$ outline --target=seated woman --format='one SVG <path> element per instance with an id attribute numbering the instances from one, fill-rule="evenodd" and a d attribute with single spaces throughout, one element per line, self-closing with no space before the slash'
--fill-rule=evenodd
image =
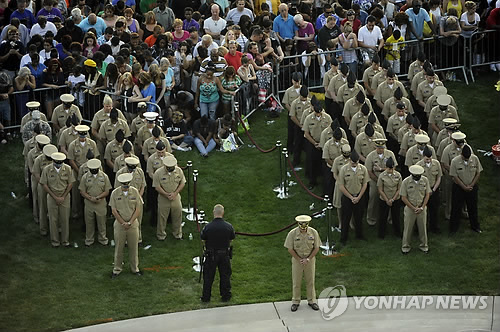
<path id="1" fill-rule="evenodd" d="M 183 113 L 177 110 L 173 112 L 171 117 L 165 119 L 163 129 L 166 136 L 169 140 L 171 147 L 176 150 L 181 151 L 190 151 L 193 141 L 193 137 L 189 135 L 186 125 L 183 118 Z"/>
<path id="2" fill-rule="evenodd" d="M 229 114 L 225 114 L 224 116 L 216 120 L 215 128 L 216 132 L 214 140 L 221 151 L 228 152 L 234 151 L 238 149 L 238 145 L 239 139 L 237 133 L 237 124 L 233 117 Z"/>
<path id="3" fill-rule="evenodd" d="M 214 139 L 215 123 L 214 121 L 210 119 L 205 115 L 199 119 L 194 122 L 193 129 L 194 143 L 200 153 L 202 157 L 208 157 L 208 153 L 212 151 L 216 147 L 216 143 Z"/>

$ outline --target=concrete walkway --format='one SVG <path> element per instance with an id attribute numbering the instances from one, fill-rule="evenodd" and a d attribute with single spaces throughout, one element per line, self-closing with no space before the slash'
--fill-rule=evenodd
<path id="1" fill-rule="evenodd" d="M 315 312 L 303 300 L 297 312 L 290 312 L 290 302 L 279 302 L 245 305 L 240 305 L 151 316 L 108 323 L 70 330 L 72 332 L 129 332 L 146 331 L 151 332 L 170 331 L 195 332 L 246 331 L 267 332 L 287 332 L 304 331 L 331 332 L 338 331 L 347 332 L 356 331 L 371 332 L 386 331 L 425 332 L 429 331 L 442 332 L 473 331 L 500 331 L 500 297 L 483 297 L 474 309 L 461 309 L 463 301 L 472 300 L 477 297 L 463 296 L 449 299 L 449 305 L 456 305 L 455 309 L 436 308 L 438 296 L 430 296 L 423 298 L 419 296 L 411 309 L 406 309 L 411 301 L 407 296 L 405 308 L 401 308 L 402 297 L 398 297 L 400 302 L 396 309 L 371 309 L 376 303 L 387 308 L 387 302 L 381 305 L 381 300 L 394 301 L 395 297 L 371 297 L 356 307 L 355 298 L 348 298 L 346 311 L 341 315 L 330 320 L 323 319 L 321 311 Z M 320 308 L 326 308 L 327 300 L 320 300 Z M 425 308 L 421 308 L 424 302 L 428 303 Z"/>

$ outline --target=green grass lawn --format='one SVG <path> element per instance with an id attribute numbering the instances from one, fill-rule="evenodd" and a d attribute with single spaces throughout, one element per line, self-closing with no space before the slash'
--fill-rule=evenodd
<path id="1" fill-rule="evenodd" d="M 81 224 L 73 223 L 70 235 L 71 241 L 78 243 L 79 248 L 51 249 L 48 238 L 42 238 L 32 219 L 23 184 L 21 142 L 0 147 L 0 212 L 0 331 L 55 331 L 115 320 L 223 305 L 218 297 L 218 281 L 214 283 L 212 302 L 209 306 L 200 305 L 201 286 L 198 282 L 198 274 L 192 270 L 192 258 L 201 252 L 195 223 L 186 221 L 185 234 L 193 233 L 195 240 L 174 241 L 170 235 L 165 242 L 157 241 L 146 211 L 143 227 L 143 239 L 153 246 L 148 250 L 140 249 L 140 267 L 146 273 L 141 278 L 128 273 L 128 268 L 115 280 L 110 280 L 114 248 L 97 245 L 85 249 Z M 455 236 L 429 234 L 430 255 L 426 255 L 414 249 L 407 257 L 400 254 L 400 240 L 390 235 L 383 241 L 376 238 L 376 229 L 363 224 L 367 242 L 350 240 L 341 257 L 318 257 L 315 285 L 318 293 L 326 287 L 344 284 L 349 295 L 472 294 L 499 295 L 499 212 L 500 184 L 498 168 L 491 159 L 480 156 L 484 171 L 480 180 L 480 220 L 483 233 L 478 235 L 469 229 L 467 220 L 463 220 L 459 233 Z M 198 203 L 210 219 L 213 205 L 221 202 L 226 208 L 226 218 L 238 231 L 259 233 L 273 231 L 291 223 L 297 214 L 310 213 L 309 205 L 314 202 L 316 211 L 323 206 L 297 186 L 290 187 L 291 198 L 284 200 L 277 199 L 272 189 L 279 181 L 278 152 L 264 154 L 246 144 L 241 150 L 232 154 L 214 153 L 207 159 L 200 158 L 195 151 L 177 154 L 180 166 L 192 159 L 195 169 L 199 170 Z M 289 300 L 291 296 L 291 265 L 289 255 L 283 245 L 286 232 L 266 237 L 237 237 L 234 243 L 233 276 L 233 304 Z M 487 150 L 498 140 L 500 131 L 499 94 L 494 91 L 496 76 L 490 75 L 469 86 L 457 82 L 446 84 L 457 101 L 463 130 L 467 133 L 469 142 L 474 148 Z M 264 114 L 255 114 L 251 119 L 252 135 L 263 148 L 273 147 L 277 139 L 286 141 L 286 117 L 282 116 L 270 125 Z M 325 239 L 326 219 L 313 219 L 313 225 Z M 108 221 L 108 237 L 112 237 L 112 225 Z M 11 199 L 10 191 L 17 193 L 18 200 Z M 187 203 L 187 187 L 183 193 L 183 201 Z M 442 220 L 441 229 L 448 229 Z"/>

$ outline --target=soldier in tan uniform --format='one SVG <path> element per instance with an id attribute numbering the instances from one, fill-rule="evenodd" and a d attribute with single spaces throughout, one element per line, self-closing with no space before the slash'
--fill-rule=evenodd
<path id="1" fill-rule="evenodd" d="M 425 147 L 423 152 L 424 158 L 416 164 L 424 168 L 424 176 L 429 180 L 429 184 L 431 189 L 430 197 L 428 203 L 428 210 L 429 230 L 434 233 L 440 233 L 439 226 L 438 213 L 440 205 L 439 192 L 439 187 L 441 183 L 442 173 L 441 166 L 439 162 L 433 154 L 429 147 Z"/>
<path id="2" fill-rule="evenodd" d="M 328 94 L 332 97 L 333 101 L 333 106 L 332 110 L 333 118 L 339 118 L 342 111 L 344 107 L 337 102 L 338 89 L 346 83 L 349 70 L 348 65 L 342 62 L 339 66 L 339 73 L 331 79 L 328 88 Z"/>
<path id="3" fill-rule="evenodd" d="M 80 166 L 87 161 L 86 155 L 90 149 L 95 157 L 100 156 L 95 141 L 90 138 L 88 134 L 90 128 L 85 125 L 79 125 L 74 128 L 78 133 L 78 138 L 71 142 L 68 147 L 67 156 L 69 164 L 72 167 L 74 176 L 77 180 Z M 81 198 L 79 192 L 79 182 L 76 180 L 72 189 L 72 204 L 71 202 L 73 218 L 78 218 L 81 214 L 82 210 L 81 203 Z"/>
<path id="4" fill-rule="evenodd" d="M 418 86 L 416 92 L 416 99 L 421 108 L 422 112 L 424 110 L 427 100 L 432 96 L 434 88 L 438 86 L 443 86 L 443 83 L 437 79 L 433 69 L 429 68 L 426 72 L 425 77 L 425 81 L 421 82 Z"/>
<path id="5" fill-rule="evenodd" d="M 341 215 L 342 219 L 341 234 L 341 243 L 345 246 L 347 242 L 349 229 L 349 223 L 352 217 L 354 217 L 354 221 L 356 236 L 359 239 L 364 239 L 363 234 L 362 218 L 365 210 L 365 193 L 369 180 L 368 172 L 365 166 L 359 163 L 359 156 L 355 149 L 350 154 L 350 161 L 340 169 L 339 175 L 337 180 L 340 189 L 343 194 L 341 198 Z"/>
<path id="6" fill-rule="evenodd" d="M 91 150 L 89 150 L 86 157 L 87 161 L 83 164 L 80 167 L 77 178 L 78 182 L 80 182 L 83 176 L 89 172 L 89 169 L 87 165 L 89 160 L 94 159 L 94 155 Z M 101 165 L 100 170 L 103 171 L 102 162 Z"/>
<path id="7" fill-rule="evenodd" d="M 396 113 L 394 114 L 388 119 L 386 129 L 388 142 L 387 143 L 387 147 L 397 155 L 399 153 L 400 147 L 399 149 L 398 133 L 401 128 L 405 126 L 406 118 L 406 108 L 404 103 L 401 102 L 396 105 Z"/>
<path id="8" fill-rule="evenodd" d="M 133 142 L 135 143 L 135 140 L 137 136 L 138 131 L 145 125 L 146 125 L 147 120 L 145 119 L 144 114 L 147 110 L 147 104 L 144 102 L 139 102 L 137 107 L 138 113 L 138 115 L 131 121 L 130 128 Z M 139 155 L 142 150 L 140 149 L 134 144 L 134 154 Z"/>
<path id="9" fill-rule="evenodd" d="M 57 138 L 59 137 L 61 128 L 65 126 L 67 118 L 74 114 L 78 117 L 81 122 L 82 116 L 78 106 L 74 105 L 73 103 L 75 99 L 73 95 L 69 94 L 63 94 L 60 96 L 61 104 L 54 108 L 51 119 L 55 134 L 57 134 Z"/>
<path id="10" fill-rule="evenodd" d="M 420 134 L 423 135 L 427 135 L 427 133 L 422 129 L 421 128 L 421 123 L 418 117 L 414 116 L 412 118 L 411 129 L 405 133 L 402 139 L 399 155 L 406 156 L 407 151 L 413 146 L 417 144 L 415 137 Z"/>
<path id="11" fill-rule="evenodd" d="M 78 138 L 78 133 L 76 130 L 76 126 L 80 125 L 80 121 L 76 115 L 76 113 L 67 119 L 66 124 L 66 128 L 60 130 L 60 134 L 57 140 L 57 145 L 59 149 L 62 153 L 68 154 L 68 150 L 70 143 Z"/>
<path id="12" fill-rule="evenodd" d="M 107 94 L 103 101 L 103 108 L 96 113 L 95 114 L 92 120 L 91 126 L 92 130 L 92 135 L 96 142 L 101 156 L 103 156 L 106 145 L 99 135 L 99 131 L 102 124 L 106 121 L 110 119 L 110 114 L 113 109 L 113 100 Z M 126 121 L 126 118 L 120 110 L 117 110 L 118 114 L 118 118 L 122 119 L 122 120 Z"/>
<path id="13" fill-rule="evenodd" d="M 34 162 L 32 170 L 32 174 L 36 182 L 38 183 L 36 192 L 38 201 L 38 217 L 40 229 L 40 233 L 42 236 L 46 236 L 49 228 L 47 216 L 48 212 L 47 207 L 47 194 L 43 187 L 40 183 L 40 179 L 44 168 L 48 165 L 52 164 L 52 160 L 50 156 L 57 151 L 57 147 L 51 144 L 47 144 L 43 149 L 43 154 L 37 157 Z"/>
<path id="14" fill-rule="evenodd" d="M 91 159 L 86 163 L 90 171 L 84 174 L 80 182 L 79 188 L 81 196 L 85 199 L 85 206 L 84 211 L 86 230 L 85 246 L 90 246 L 94 243 L 95 233 L 95 225 L 97 222 L 98 236 L 98 241 L 101 245 L 108 246 L 108 239 L 106 235 L 106 215 L 107 213 L 106 198 L 109 194 L 112 188 L 108 176 L 101 170 L 101 163 L 99 159 Z"/>
<path id="15" fill-rule="evenodd" d="M 50 139 L 46 135 L 40 134 L 35 137 L 36 145 L 29 152 L 27 158 L 28 169 L 29 169 L 31 180 L 31 188 L 32 208 L 32 212 L 34 221 L 38 224 L 39 223 L 38 192 L 38 182 L 39 178 L 35 177 L 33 173 L 34 169 L 34 164 L 37 157 L 43 154 L 43 148 L 50 143 Z"/>
<path id="16" fill-rule="evenodd" d="M 383 138 L 373 139 L 376 148 L 366 156 L 365 164 L 370 178 L 369 185 L 369 189 L 367 213 L 367 223 L 370 225 L 375 225 L 379 216 L 378 191 L 377 185 L 379 176 L 386 169 L 386 161 L 391 158 L 396 160 L 394 153 L 386 148 L 385 144 L 387 140 Z M 397 166 L 397 162 L 395 162 L 395 166 Z"/>
<path id="17" fill-rule="evenodd" d="M 338 68 L 339 64 L 335 56 L 331 56 L 330 63 L 331 67 L 325 74 L 323 77 L 323 86 L 325 93 L 325 108 L 328 114 L 333 118 L 334 111 L 334 107 L 338 107 L 338 105 L 335 106 L 333 105 L 335 98 L 334 94 L 328 89 L 329 85 L 332 80 L 339 72 Z M 300 122 L 300 117 L 299 120 Z"/>
<path id="18" fill-rule="evenodd" d="M 128 173 L 132 174 L 133 178 L 130 183 L 130 186 L 137 189 L 142 199 L 146 188 L 146 182 L 144 172 L 140 167 L 140 163 L 139 159 L 135 157 L 129 157 L 125 159 L 126 166 L 120 169 L 116 174 L 114 186 L 116 189 L 120 185 L 117 179 L 121 174 Z M 143 213 L 142 210 L 138 217 L 139 227 L 139 244 L 143 243 L 142 242 L 142 225 Z"/>
<path id="19" fill-rule="evenodd" d="M 59 247 L 61 244 L 66 247 L 70 247 L 69 238 L 69 223 L 71 203 L 70 192 L 75 180 L 71 167 L 63 163 L 66 158 L 65 154 L 59 152 L 55 152 L 51 156 L 53 164 L 47 166 L 43 169 L 39 183 L 42 185 L 47 195 L 47 206 L 49 219 L 51 243 L 53 247 Z M 61 237 L 59 234 L 59 227 L 61 230 Z"/>
<path id="20" fill-rule="evenodd" d="M 337 99 L 336 100 L 339 104 L 342 110 L 346 102 L 350 99 L 356 96 L 360 92 L 365 93 L 364 89 L 356 80 L 356 76 L 353 72 L 349 72 L 346 83 L 340 87 L 336 95 Z M 338 114 L 337 117 L 340 118 L 340 114 Z"/>
<path id="21" fill-rule="evenodd" d="M 431 190 L 428 179 L 424 176 L 422 176 L 424 169 L 420 166 L 414 165 L 409 168 L 411 175 L 404 179 L 401 186 L 401 194 L 402 200 L 405 205 L 404 210 L 404 226 L 402 244 L 402 254 L 408 254 L 411 249 L 410 243 L 414 225 L 417 224 L 420 242 L 419 248 L 425 253 L 427 253 L 429 249 L 428 247 L 426 222 L 427 216 L 427 205 Z"/>
<path id="22" fill-rule="evenodd" d="M 40 103 L 37 101 L 30 101 L 26 103 L 27 110 L 28 108 L 28 113 L 23 116 L 21 122 L 20 129 L 21 127 L 21 132 L 22 134 L 22 129 L 26 123 L 27 123 L 32 120 L 33 111 L 40 111 Z M 40 119 L 43 121 L 47 122 L 47 118 L 45 114 L 41 112 L 40 113 Z"/>
<path id="23" fill-rule="evenodd" d="M 351 118 L 350 122 L 349 127 L 348 127 L 351 134 L 354 139 L 362 132 L 361 130 L 368 122 L 368 117 L 371 112 L 369 107 L 367 103 L 363 103 L 361 106 L 360 110 Z"/>
<path id="24" fill-rule="evenodd" d="M 117 109 L 113 109 L 110 113 L 110 119 L 104 122 L 100 127 L 99 132 L 99 136 L 101 141 L 105 146 L 115 138 L 115 135 L 118 130 L 122 130 L 124 134 L 125 138 L 129 138 L 131 135 L 129 127 L 126 121 L 118 118 L 118 114 Z"/>
<path id="25" fill-rule="evenodd" d="M 449 96 L 451 100 L 450 103 L 458 112 L 458 107 L 454 99 L 451 95 L 447 94 L 447 88 L 443 86 L 437 86 L 433 91 L 433 95 L 429 97 L 429 98 L 426 103 L 426 105 L 424 111 L 428 117 L 429 115 L 431 110 L 436 106 L 438 106 L 437 99 L 440 95 L 442 95 Z"/>
<path id="26" fill-rule="evenodd" d="M 400 192 L 402 181 L 402 177 L 400 173 L 395 170 L 395 159 L 391 157 L 385 161 L 385 169 L 379 176 L 377 180 L 377 188 L 379 196 L 378 237 L 383 239 L 385 236 L 385 231 L 390 211 L 391 214 L 392 224 L 394 235 L 399 238 L 401 237 L 400 216 L 401 205 Z"/>
<path id="27" fill-rule="evenodd" d="M 372 89 L 371 86 L 373 81 L 373 77 L 381 71 L 380 66 L 380 59 L 378 55 L 379 54 L 375 54 L 372 59 L 371 66 L 367 67 L 364 71 L 363 76 L 362 78 L 364 87 L 367 94 L 367 95 L 372 97 L 375 95 L 376 89 Z"/>
<path id="28" fill-rule="evenodd" d="M 288 115 L 289 115 L 290 110 L 292 102 L 300 96 L 300 91 L 302 79 L 302 73 L 298 72 L 294 72 L 292 75 L 292 86 L 288 88 L 285 92 L 283 97 L 281 101 L 286 110 Z M 294 141 L 294 124 L 289 116 L 288 117 L 288 130 L 287 147 L 288 151 L 293 151 Z"/>
<path id="29" fill-rule="evenodd" d="M 126 140 L 124 134 L 122 130 L 118 130 L 115 135 L 115 139 L 107 144 L 105 150 L 104 155 L 105 167 L 107 174 L 115 169 L 115 160 L 122 154 L 125 143 L 131 144 L 129 140 Z M 114 184 L 114 178 L 110 177 L 110 182 L 112 178 Z"/>
<path id="30" fill-rule="evenodd" d="M 157 145 L 159 141 L 161 141 L 165 144 L 167 151 L 167 152 L 172 153 L 172 148 L 168 138 L 165 137 L 161 135 L 161 131 L 159 127 L 155 126 L 152 130 L 152 137 L 149 138 L 144 142 L 142 150 L 142 155 L 143 157 L 146 162 L 150 155 L 152 155 L 156 150 L 156 145 Z"/>
<path id="31" fill-rule="evenodd" d="M 363 132 L 367 124 L 373 125 L 372 126 L 375 132 L 379 134 L 382 138 L 386 138 L 384 129 L 378 121 L 378 119 L 374 112 L 372 112 L 368 115 L 367 119 L 367 123 L 361 128 L 360 133 Z"/>
<path id="32" fill-rule="evenodd" d="M 340 189 L 338 178 L 339 177 L 340 169 L 345 165 L 350 162 L 350 158 L 351 150 L 350 146 L 348 144 L 344 144 L 341 148 L 341 155 L 334 159 L 331 170 L 335 182 L 333 196 L 333 200 L 332 205 L 337 209 L 338 227 L 335 229 L 340 232 L 341 228 L 342 221 L 341 214 L 341 199 L 343 195 L 342 191 Z"/>
<path id="33" fill-rule="evenodd" d="M 137 219 L 143 208 L 143 201 L 137 189 L 129 185 L 133 177 L 131 173 L 124 173 L 119 176 L 118 180 L 121 184 L 121 187 L 114 189 L 110 197 L 109 206 L 111 207 L 113 216 L 116 218 L 113 226 L 114 230 L 115 249 L 114 256 L 114 266 L 111 278 L 115 278 L 123 271 L 123 251 L 126 242 L 129 253 L 129 265 L 132 273 L 138 276 L 144 274 L 139 269 L 138 245 L 139 231 L 139 224 Z"/>
<path id="34" fill-rule="evenodd" d="M 331 139 L 333 136 L 333 131 L 337 128 L 339 128 L 341 132 L 342 136 L 342 138 L 347 139 L 347 136 L 345 130 L 341 127 L 339 122 L 338 119 L 333 119 L 332 123 L 331 124 L 329 128 L 324 129 L 322 133 L 321 132 L 320 142 L 320 146 L 323 150 L 323 148 L 327 141 Z"/>
<path id="35" fill-rule="evenodd" d="M 153 179 L 153 186 L 158 193 L 158 213 L 157 238 L 161 241 L 165 240 L 167 235 L 165 231 L 168 216 L 171 215 L 172 223 L 172 233 L 175 239 L 182 239 L 182 228 L 181 224 L 182 218 L 182 208 L 180 192 L 181 192 L 185 185 L 186 181 L 184 174 L 181 168 L 177 166 L 177 161 L 175 157 L 171 156 L 166 156 L 163 160 L 164 167 L 159 168 L 154 174 Z"/>
<path id="36" fill-rule="evenodd" d="M 394 92 L 393 96 L 384 102 L 384 106 L 382 110 L 382 114 L 386 120 L 386 121 L 397 112 L 397 104 L 402 103 L 405 107 L 407 113 L 414 114 L 413 108 L 411 102 L 408 98 L 403 95 L 403 90 L 398 87 Z"/>
<path id="37" fill-rule="evenodd" d="M 442 183 L 443 196 L 445 203 L 445 219 L 449 220 L 451 216 L 452 196 L 452 187 L 453 181 L 450 175 L 450 171 L 451 161 L 456 157 L 460 155 L 462 150 L 464 146 L 468 145 L 465 140 L 467 136 L 462 132 L 456 131 L 451 136 L 452 141 L 443 151 L 440 161 L 442 167 L 443 175 L 443 185 Z"/>
<path id="38" fill-rule="evenodd" d="M 424 151 L 427 147 L 431 152 L 433 158 L 437 158 L 436 157 L 435 151 L 433 147 L 429 145 L 430 140 L 427 135 L 419 134 L 415 136 L 415 140 L 417 144 L 413 146 L 407 151 L 405 159 L 405 167 L 409 167 L 416 164 L 424 158 Z"/>
<path id="39" fill-rule="evenodd" d="M 376 149 L 374 140 L 378 138 L 383 138 L 379 133 L 374 130 L 372 124 L 366 124 L 364 132 L 360 133 L 356 138 L 354 149 L 357 153 L 362 163 L 364 163 L 366 158 L 370 152 Z"/>
<path id="40" fill-rule="evenodd" d="M 446 147 L 452 142 L 451 135 L 459 129 L 460 125 L 456 119 L 450 118 L 445 118 L 443 121 L 446 127 L 439 133 L 435 143 L 437 147 L 436 155 L 439 161 L 440 160 L 443 152 Z"/>
<path id="41" fill-rule="evenodd" d="M 322 131 L 331 125 L 332 119 L 322 108 L 317 101 L 311 105 L 315 112 L 306 117 L 302 129 L 304 132 L 304 136 L 307 141 L 306 146 L 306 174 L 309 179 L 309 188 L 311 189 L 317 185 L 317 176 L 321 174 L 321 167 L 322 163 L 321 158 L 322 154 L 319 144 Z"/>
<path id="42" fill-rule="evenodd" d="M 438 106 L 435 106 L 431 111 L 429 115 L 429 122 L 430 126 L 429 131 L 432 132 L 431 140 L 434 145 L 440 131 L 444 128 L 444 124 L 443 120 L 446 118 L 453 118 L 459 120 L 458 114 L 456 109 L 451 104 L 451 98 L 447 95 L 440 95 L 437 99 Z"/>
<path id="43" fill-rule="evenodd" d="M 309 108 L 311 108 L 311 100 L 308 96 L 308 89 L 306 85 L 302 85 L 300 89 L 300 96 L 294 100 L 291 104 L 289 115 L 290 119 L 294 124 L 294 137 L 293 166 L 298 166 L 300 163 L 302 150 L 304 149 L 304 137 L 300 120 L 305 111 Z"/>
<path id="44" fill-rule="evenodd" d="M 403 97 L 407 97 L 408 95 L 402 83 L 398 81 L 393 69 L 389 68 L 386 75 L 386 80 L 379 84 L 376 91 L 374 98 L 376 102 L 381 111 L 384 107 L 384 103 L 390 98 L 394 96 L 395 90 L 399 88 L 403 93 Z"/>
<path id="45" fill-rule="evenodd" d="M 148 158 L 146 171 L 147 197 L 148 208 L 151 217 L 150 222 L 151 226 L 156 226 L 157 222 L 158 202 L 158 194 L 156 190 L 152 186 L 154 174 L 158 169 L 164 166 L 163 161 L 166 156 L 174 156 L 170 153 L 166 151 L 166 146 L 163 141 L 158 141 L 156 148 L 156 152 L 154 153 Z"/>
<path id="46" fill-rule="evenodd" d="M 323 173 L 324 193 L 328 195 L 330 201 L 332 200 L 333 196 L 334 179 L 332 176 L 332 167 L 334 159 L 341 155 L 341 147 L 346 144 L 349 144 L 346 138 L 342 138 L 342 132 L 339 126 L 333 130 L 333 134 L 332 138 L 327 141 L 323 147 L 322 157 L 324 161 L 323 166 Z"/>
<path id="47" fill-rule="evenodd" d="M 425 55 L 423 52 L 419 52 L 415 61 L 410 64 L 408 71 L 408 80 L 411 84 L 413 79 L 416 74 L 422 71 L 425 60 Z"/>
<path id="48" fill-rule="evenodd" d="M 135 149 L 139 152 L 138 157 L 139 155 L 141 160 L 141 164 L 144 168 L 146 166 L 147 156 L 144 160 L 142 154 L 144 142 L 148 139 L 153 136 L 151 131 L 156 127 L 158 127 L 160 131 L 160 136 L 165 137 L 162 127 L 157 126 L 156 121 L 159 113 L 153 112 L 147 112 L 143 115 L 147 121 L 145 125 L 141 127 L 138 132 L 135 140 L 134 141 Z"/>
<path id="49" fill-rule="evenodd" d="M 346 127 L 350 127 L 349 126 L 353 117 L 360 111 L 363 104 L 367 104 L 370 112 L 373 111 L 370 100 L 366 98 L 363 92 L 359 91 L 357 95 L 347 101 L 344 105 L 343 111 L 342 115 L 346 124 Z"/>
<path id="50" fill-rule="evenodd" d="M 127 140 L 123 142 L 122 149 L 123 153 L 116 157 L 113 163 L 113 171 L 115 174 L 122 168 L 126 166 L 126 164 L 125 159 L 129 157 L 134 157 L 138 159 L 140 159 L 133 153 L 132 148 L 132 144 Z"/>
<path id="51" fill-rule="evenodd" d="M 452 209 L 450 223 L 450 233 L 453 234 L 457 232 L 459 227 L 461 212 L 465 202 L 469 216 L 470 226 L 472 230 L 478 233 L 482 233 L 480 226 L 478 215 L 478 187 L 477 182 L 479 181 L 480 175 L 483 169 L 478 157 L 472 153 L 471 149 L 467 144 L 462 148 L 461 155 L 457 156 L 452 160 L 450 168 L 450 175 L 454 181 L 452 192 Z"/>
<path id="52" fill-rule="evenodd" d="M 422 66 L 422 67 L 421 71 L 417 72 L 411 80 L 411 84 L 410 89 L 412 93 L 413 98 L 415 98 L 417 94 L 417 89 L 419 84 L 423 82 L 426 78 L 425 79 L 426 71 L 430 68 L 432 68 L 432 64 L 428 61 L 426 60 Z"/>
<path id="53" fill-rule="evenodd" d="M 299 226 L 290 231 L 287 236 L 284 245 L 292 257 L 292 302 L 291 311 L 294 312 L 298 309 L 301 299 L 301 290 L 302 278 L 304 277 L 306 284 L 307 297 L 308 305 L 315 311 L 319 310 L 316 297 L 315 284 L 315 257 L 319 250 L 321 242 L 318 232 L 309 225 L 311 217 L 307 215 L 300 215 L 295 218 Z"/>

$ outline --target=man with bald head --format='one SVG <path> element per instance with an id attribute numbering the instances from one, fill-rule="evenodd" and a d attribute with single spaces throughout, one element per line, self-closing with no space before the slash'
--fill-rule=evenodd
<path id="1" fill-rule="evenodd" d="M 220 17 L 220 6 L 214 3 L 211 7 L 211 17 L 210 17 L 204 21 L 204 26 L 203 26 L 205 33 L 211 36 L 216 43 L 220 45 L 221 40 L 221 33 L 226 27 L 226 20 Z"/>
<path id="2" fill-rule="evenodd" d="M 107 27 L 105 22 L 101 17 L 95 16 L 97 15 L 93 13 L 88 16 L 88 17 L 81 21 L 78 25 L 82 30 L 82 31 L 86 33 L 90 28 L 94 28 L 95 29 L 97 34 L 97 38 L 101 37 L 103 35 L 106 28 Z"/>
<path id="3" fill-rule="evenodd" d="M 232 298 L 230 278 L 232 272 L 231 267 L 232 249 L 231 244 L 235 237 L 235 233 L 232 225 L 224 220 L 224 207 L 220 204 L 216 204 L 213 211 L 214 219 L 204 227 L 201 233 L 201 238 L 204 244 L 205 249 L 204 253 L 203 272 L 203 293 L 201 299 L 202 302 L 209 302 L 211 297 L 211 290 L 217 268 L 219 269 L 220 281 L 220 293 L 223 303 L 228 301 Z"/>

